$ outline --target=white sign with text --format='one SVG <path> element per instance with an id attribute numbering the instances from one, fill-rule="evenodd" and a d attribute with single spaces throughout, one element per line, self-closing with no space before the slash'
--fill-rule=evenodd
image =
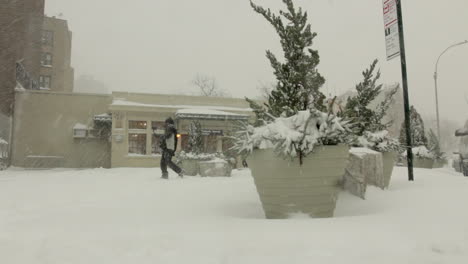
<path id="1" fill-rule="evenodd" d="M 400 54 L 400 50 L 398 22 L 397 8 L 396 4 L 396 0 L 383 0 L 384 27 L 385 33 L 386 46 L 387 60 L 390 60 L 399 56 Z"/>

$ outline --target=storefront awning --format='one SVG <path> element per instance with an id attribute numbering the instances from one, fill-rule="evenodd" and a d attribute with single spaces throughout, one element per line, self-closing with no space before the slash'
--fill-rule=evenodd
<path id="1" fill-rule="evenodd" d="M 207 109 L 181 109 L 177 111 L 175 115 L 177 119 L 195 119 L 216 120 L 248 120 L 249 116 L 247 115 L 227 112 L 223 111 Z"/>
<path id="2" fill-rule="evenodd" d="M 105 113 L 103 114 L 95 115 L 93 119 L 94 121 L 111 122 L 112 122 L 112 116 L 109 114 Z"/>

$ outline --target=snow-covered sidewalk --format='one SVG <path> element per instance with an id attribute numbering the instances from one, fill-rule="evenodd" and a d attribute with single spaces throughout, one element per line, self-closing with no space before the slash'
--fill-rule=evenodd
<path id="1" fill-rule="evenodd" d="M 340 195 L 335 219 L 312 219 L 266 220 L 249 170 L 235 171 L 232 178 L 203 178 L 187 177 L 181 180 L 174 176 L 168 181 L 160 180 L 160 169 L 127 169 L 61 170 L 33 171 L 14 169 L 0 172 L 0 263 L 13 264 L 46 263 L 50 264 L 81 263 L 85 264 L 154 263 L 226 264 L 269 263 L 355 263 L 390 264 L 468 263 L 468 179 L 448 169 L 416 171 L 416 183 L 406 182 L 406 168 L 395 168 L 390 190 L 384 191 L 370 187 L 365 202 L 344 192 Z"/>

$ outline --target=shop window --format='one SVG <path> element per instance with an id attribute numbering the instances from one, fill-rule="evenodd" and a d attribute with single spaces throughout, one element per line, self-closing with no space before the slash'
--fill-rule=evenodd
<path id="1" fill-rule="evenodd" d="M 165 122 L 157 121 L 153 121 L 151 122 L 152 126 L 152 129 L 154 129 L 158 131 L 164 131 L 165 127 Z"/>
<path id="2" fill-rule="evenodd" d="M 160 147 L 161 137 L 153 134 L 152 137 L 152 154 L 160 154 L 162 153 L 162 149 Z"/>
<path id="3" fill-rule="evenodd" d="M 145 121 L 129 121 L 129 129 L 142 129 L 146 130 L 147 126 L 147 122 Z"/>
<path id="4" fill-rule="evenodd" d="M 140 134 L 131 133 L 129 136 L 128 141 L 129 139 L 128 145 L 129 143 L 129 154 L 137 154 L 146 155 L 146 134 Z"/>
<path id="5" fill-rule="evenodd" d="M 187 152 L 191 151 L 189 149 L 189 137 L 186 133 L 185 135 L 180 135 L 182 136 L 178 139 L 181 140 L 181 145 L 182 151 Z"/>
<path id="6" fill-rule="evenodd" d="M 217 136 L 213 135 L 206 135 L 208 136 L 203 136 L 203 138 L 205 153 L 216 153 L 217 151 Z"/>

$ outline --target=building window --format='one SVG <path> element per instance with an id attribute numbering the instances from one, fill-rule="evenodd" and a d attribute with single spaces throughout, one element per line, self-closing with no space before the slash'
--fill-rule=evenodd
<path id="1" fill-rule="evenodd" d="M 129 147 L 129 154 L 133 154 L 146 155 L 146 134 L 138 134 L 133 133 L 129 134 L 129 143 L 128 141 Z"/>
<path id="2" fill-rule="evenodd" d="M 160 148 L 161 136 L 159 135 L 154 135 L 153 133 L 152 138 L 152 154 L 160 154 L 162 153 L 162 149 Z"/>
<path id="3" fill-rule="evenodd" d="M 153 121 L 151 122 L 152 134 L 152 154 L 154 154 L 158 155 L 162 153 L 162 151 L 160 147 L 161 137 L 162 136 L 164 135 L 165 123 L 161 121 Z"/>
<path id="4" fill-rule="evenodd" d="M 217 151 L 217 136 L 215 135 L 203 135 L 204 151 L 206 153 L 216 153 Z"/>
<path id="5" fill-rule="evenodd" d="M 165 127 L 165 122 L 157 121 L 152 121 L 152 128 L 153 130 L 162 131 L 160 130 L 164 131 Z"/>
<path id="6" fill-rule="evenodd" d="M 51 87 L 51 78 L 52 80 L 51 76 L 47 76 L 41 75 L 39 81 L 40 85 L 40 89 L 50 89 Z"/>
<path id="7" fill-rule="evenodd" d="M 54 32 L 52 31 L 47 30 L 43 30 L 42 33 L 42 38 L 41 40 L 43 45 L 48 46 L 53 46 L 54 38 Z"/>
<path id="8" fill-rule="evenodd" d="M 44 66 L 52 66 L 52 54 L 50 53 L 42 53 L 41 56 L 41 65 Z"/>
<path id="9" fill-rule="evenodd" d="M 192 151 L 189 148 L 189 136 L 186 134 L 184 134 L 178 139 L 181 140 L 181 147 L 182 151 L 187 152 Z"/>
<path id="10" fill-rule="evenodd" d="M 129 121 L 129 129 L 142 129 L 146 130 L 147 126 L 147 122 L 145 121 Z"/>

